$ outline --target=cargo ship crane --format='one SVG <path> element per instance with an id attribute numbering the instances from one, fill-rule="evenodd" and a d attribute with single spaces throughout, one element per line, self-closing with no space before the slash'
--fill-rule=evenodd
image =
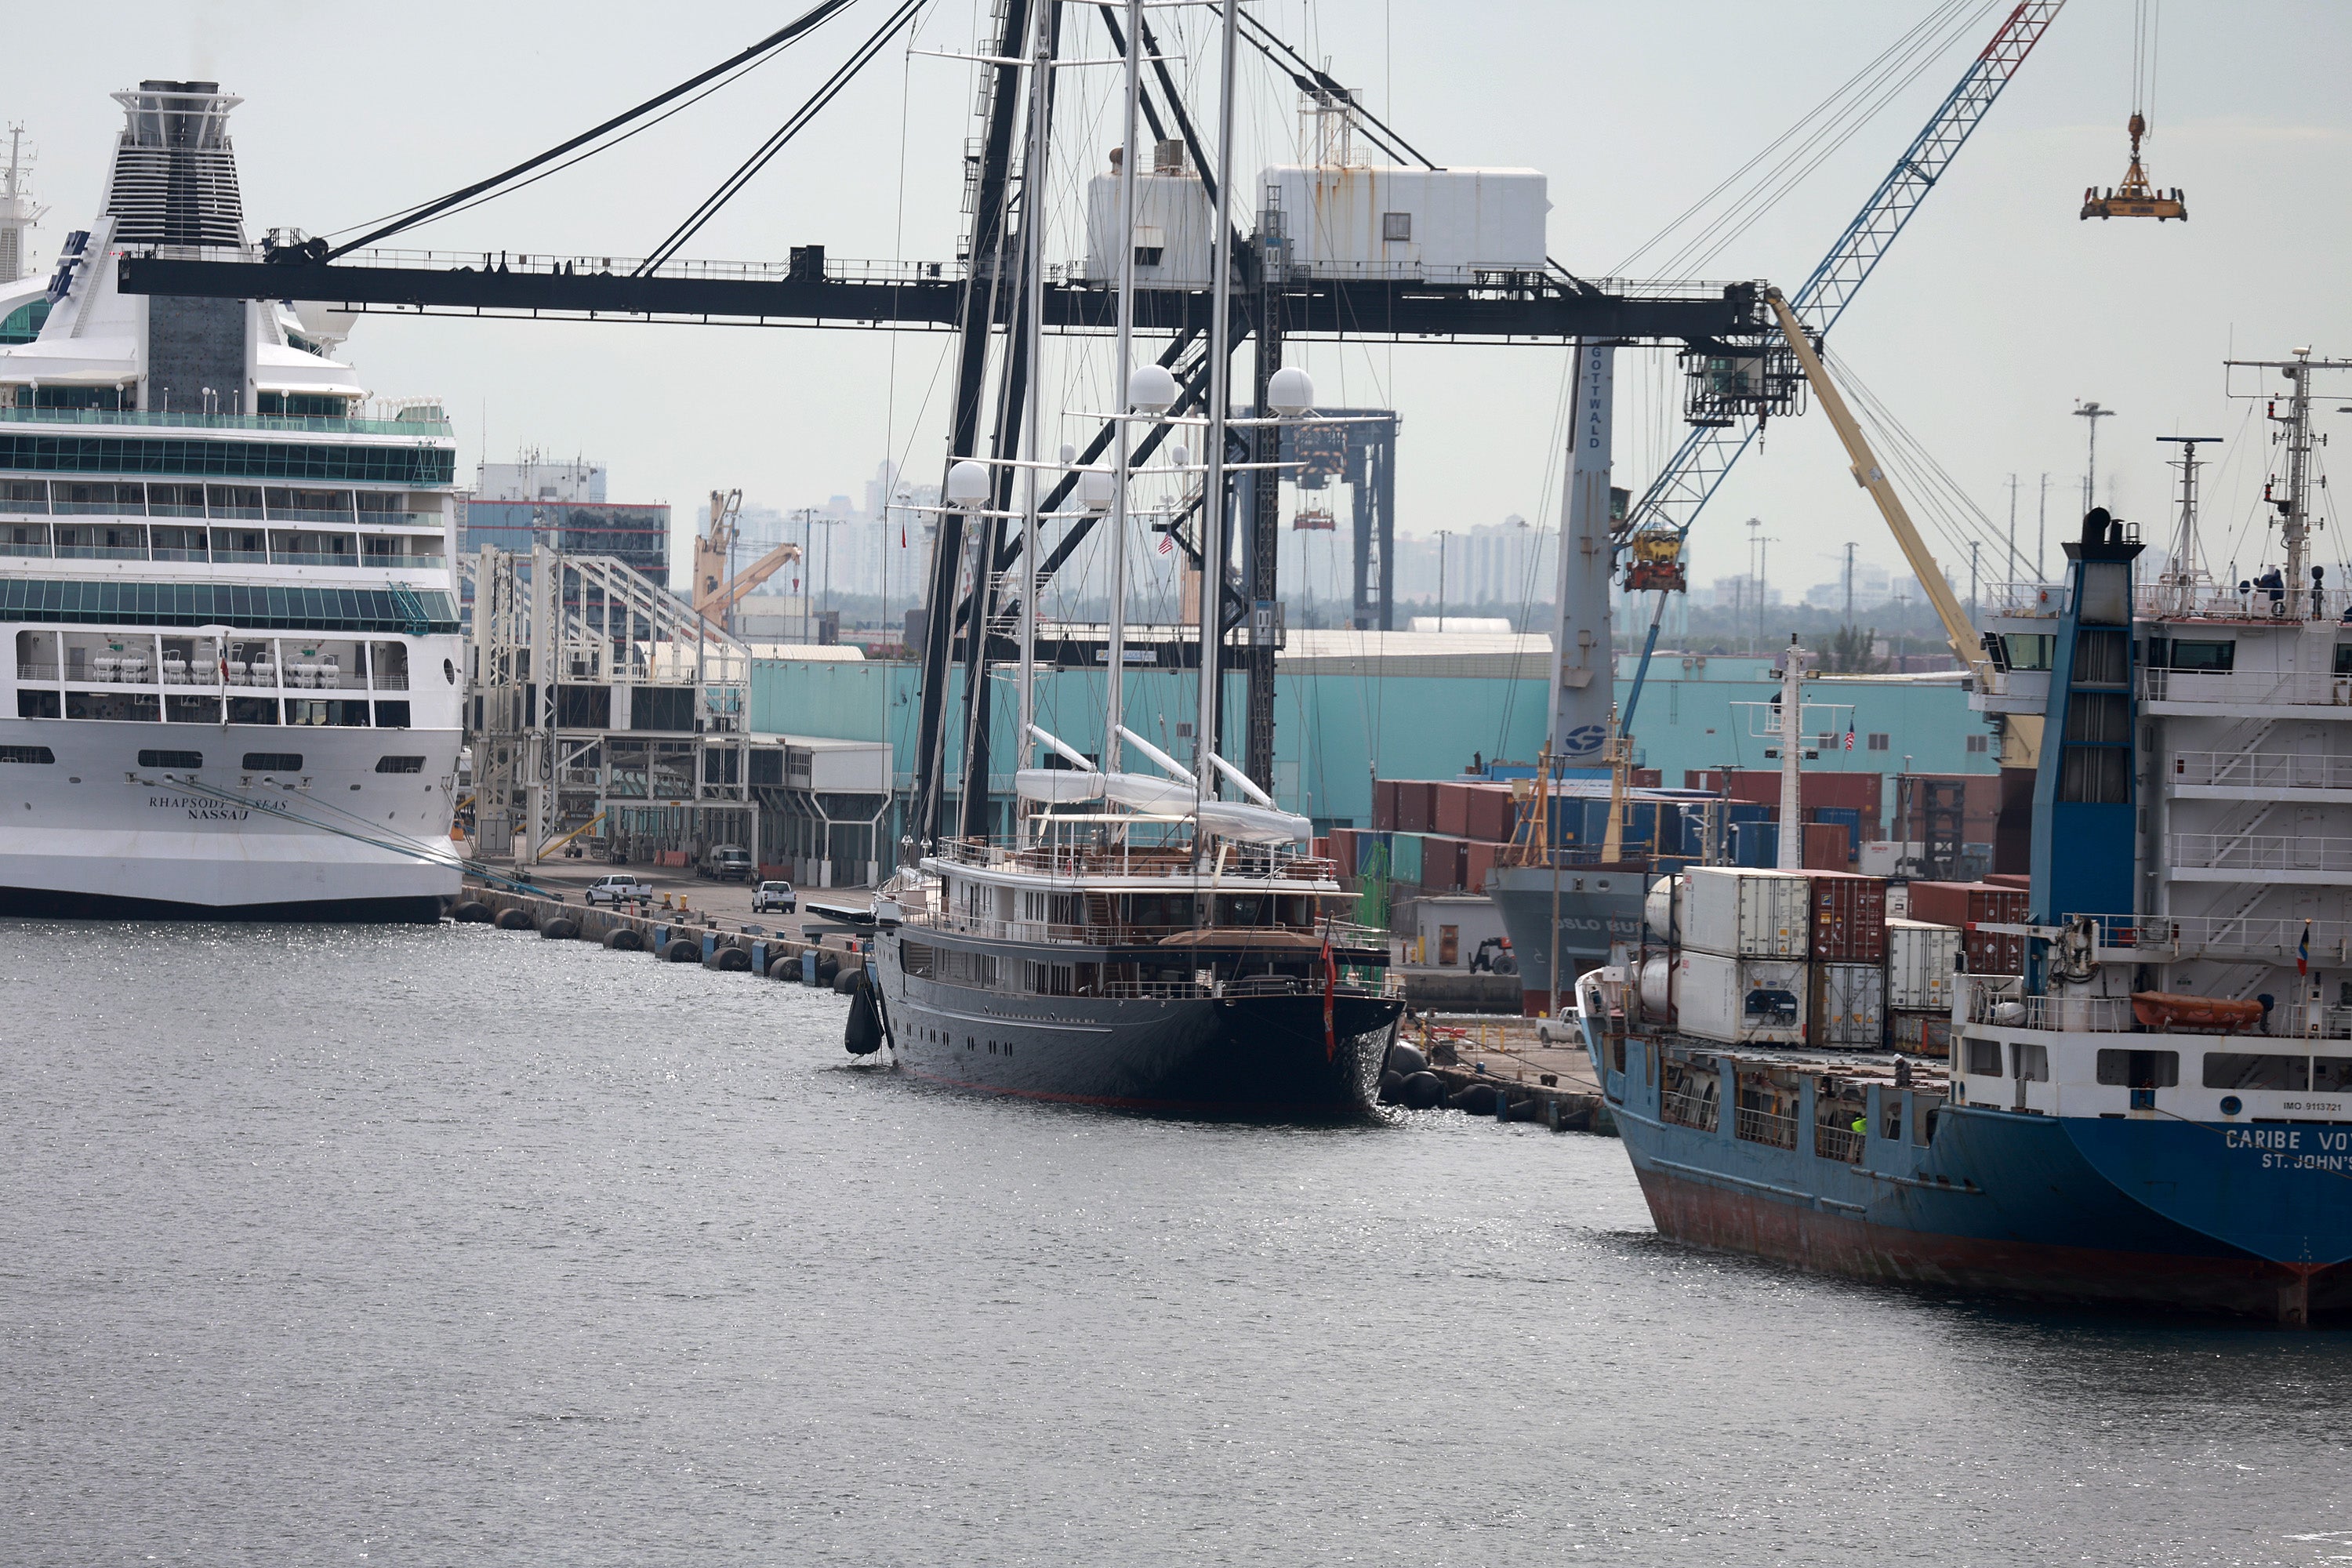
<path id="1" fill-rule="evenodd" d="M 1948 168 L 2063 7 L 2063 0 L 2025 0 L 2014 8 L 1787 305 L 1803 331 L 1817 342 L 1826 334 Z M 1632 507 L 1617 534 L 1632 558 L 1626 590 L 1683 591 L 1687 584 L 1679 558 L 1693 522 L 1733 464 L 1760 432 L 1769 414 L 1792 412 L 1800 376 L 1780 349 L 1757 345 L 1697 366 L 1688 406 L 1693 426 L 1667 464 Z M 1652 617 L 1621 721 L 1631 730 L 1657 639 L 1664 602 L 1662 596 Z"/>

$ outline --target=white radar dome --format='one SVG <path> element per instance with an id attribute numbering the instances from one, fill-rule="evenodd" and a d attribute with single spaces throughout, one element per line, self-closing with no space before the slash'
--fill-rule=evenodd
<path id="1" fill-rule="evenodd" d="M 985 465 L 967 458 L 951 465 L 946 480 L 946 499 L 951 506 L 969 509 L 984 506 L 991 497 L 991 484 Z"/>
<path id="2" fill-rule="evenodd" d="M 1268 405 L 1278 415 L 1286 417 L 1297 416 L 1314 406 L 1314 387 L 1311 378 L 1304 369 L 1295 366 L 1286 366 L 1275 372 L 1269 379 L 1267 394 Z"/>
<path id="3" fill-rule="evenodd" d="M 1139 411 L 1154 415 L 1165 413 L 1177 401 L 1178 390 L 1174 377 L 1167 368 L 1155 363 L 1137 367 L 1129 376 L 1128 385 L 1128 400 L 1130 406 Z"/>

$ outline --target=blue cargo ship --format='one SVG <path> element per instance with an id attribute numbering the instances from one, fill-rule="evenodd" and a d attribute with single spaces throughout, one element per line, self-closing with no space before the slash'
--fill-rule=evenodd
<path id="1" fill-rule="evenodd" d="M 2136 582 L 2137 537 L 2099 510 L 2088 516 L 2063 581 L 2016 595 L 1988 626 L 1994 668 L 1974 699 L 1985 712 L 2040 720 L 2030 922 L 1993 929 L 2024 936 L 2024 973 L 1956 976 L 1948 1063 L 1772 1050 L 1698 1039 L 1645 1014 L 1625 950 L 1577 980 L 1576 1018 L 1658 1226 L 1668 1237 L 1827 1272 L 2057 1300 L 2246 1314 L 2296 1325 L 2352 1313 L 2352 619 L 2331 619 L 2319 573 L 2308 567 L 2299 465 L 2284 500 L 2284 569 L 2233 588 L 2194 573 L 2188 508 L 2169 570 L 2150 585 Z M 2307 453 L 2309 364 L 2276 364 L 2294 384 L 2284 445 Z"/>

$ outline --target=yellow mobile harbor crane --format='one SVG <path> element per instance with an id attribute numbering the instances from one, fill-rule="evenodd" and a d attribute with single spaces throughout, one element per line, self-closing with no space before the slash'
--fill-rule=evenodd
<path id="1" fill-rule="evenodd" d="M 691 599 L 695 611 L 723 629 L 731 630 L 731 616 L 737 605 L 784 564 L 802 559 L 799 544 L 781 543 L 740 573 L 732 565 L 732 551 L 738 540 L 741 494 L 740 489 L 710 493 L 710 521 L 708 531 L 696 537 Z"/>
<path id="2" fill-rule="evenodd" d="M 1765 297 L 1811 389 L 1847 451 L 1857 483 L 1869 492 L 1940 619 L 1953 653 L 1981 690 L 1990 689 L 1994 669 L 1979 637 L 1868 444 L 1861 429 L 1789 304 L 1779 289 L 1767 288 Z M 2042 721 L 2039 716 L 2006 715 L 2002 721 L 2001 766 L 2031 769 L 2036 765 Z"/>

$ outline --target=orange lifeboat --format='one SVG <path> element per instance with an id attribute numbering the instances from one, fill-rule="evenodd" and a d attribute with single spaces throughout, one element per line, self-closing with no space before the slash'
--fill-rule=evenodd
<path id="1" fill-rule="evenodd" d="M 2259 1027 L 2265 1012 L 2260 1001 L 2213 998 L 2158 992 L 2133 993 L 2131 998 L 2135 1018 L 2143 1026 L 2152 1030 L 2213 1029 L 2227 1032 Z"/>

